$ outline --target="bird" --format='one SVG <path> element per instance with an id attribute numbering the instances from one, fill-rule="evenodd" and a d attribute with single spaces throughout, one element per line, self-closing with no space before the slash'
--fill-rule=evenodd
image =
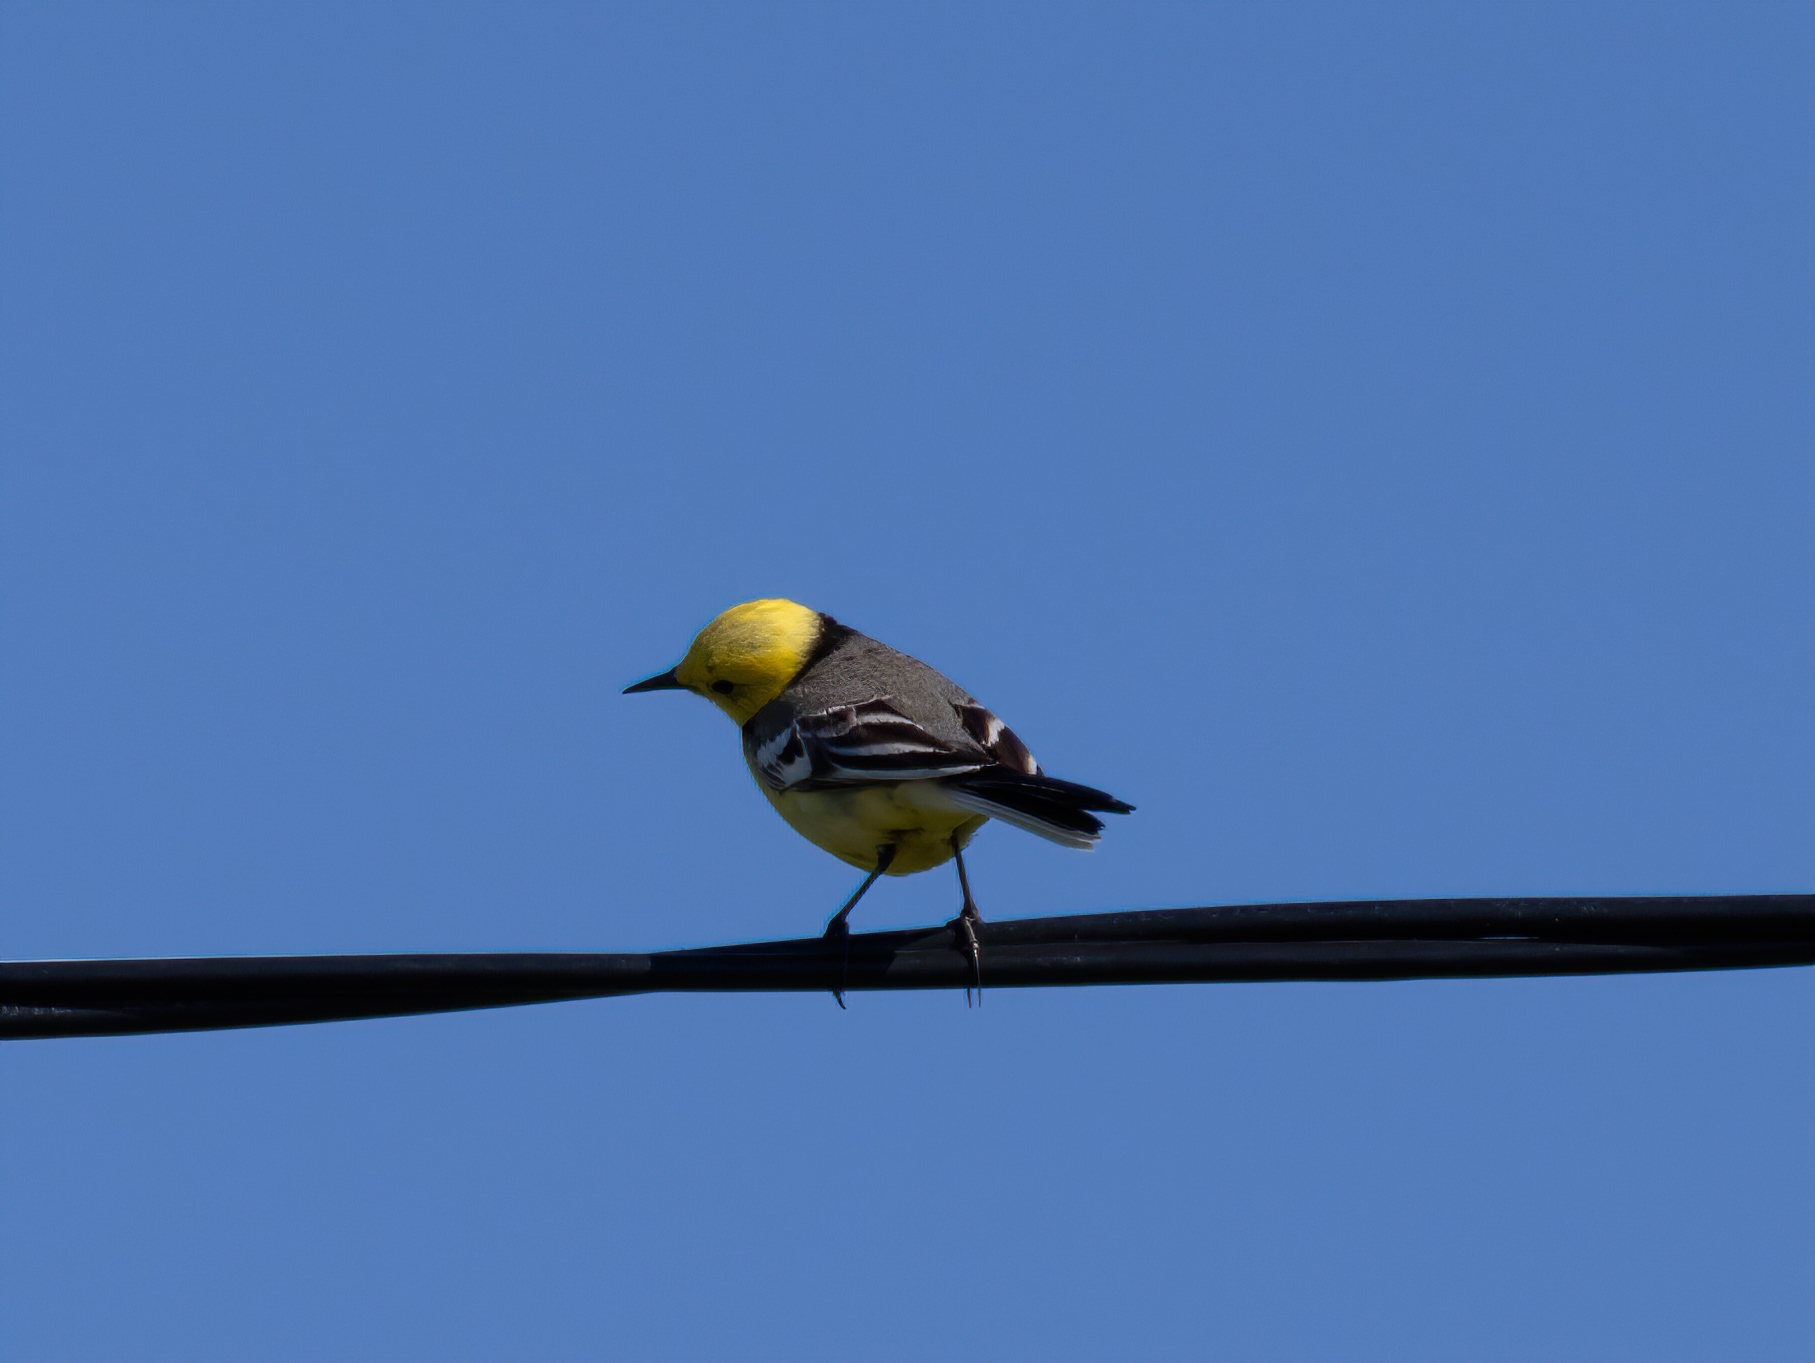
<path id="1" fill-rule="evenodd" d="M 954 861 L 963 897 L 959 914 L 950 924 L 970 960 L 981 999 L 980 915 L 962 856 L 977 830 L 991 817 L 1069 848 L 1090 850 L 1104 831 L 1100 813 L 1129 814 L 1134 807 L 1099 789 L 1047 776 L 1019 737 L 971 695 L 935 669 L 817 611 L 786 599 L 766 598 L 732 606 L 701 629 L 676 667 L 625 687 L 624 694 L 683 689 L 710 701 L 740 726 L 744 759 L 756 784 L 783 820 L 809 841 L 867 876 L 827 924 L 823 936 L 848 940 L 848 915 L 881 875 L 912 875 Z"/>

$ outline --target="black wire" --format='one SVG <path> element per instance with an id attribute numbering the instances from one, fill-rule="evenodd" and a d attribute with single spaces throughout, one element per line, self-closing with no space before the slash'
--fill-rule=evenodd
<path id="1" fill-rule="evenodd" d="M 984 982 L 991 988 L 1203 982 L 1332 981 L 1646 973 L 1815 964 L 1815 895 L 1350 901 L 1176 909 L 989 922 L 978 925 Z M 0 963 L 0 1039 L 167 1032 L 395 1016 L 657 992 L 746 992 L 964 988 L 974 982 L 972 961 L 946 927 L 651 953 L 467 954 L 145 959 Z"/>

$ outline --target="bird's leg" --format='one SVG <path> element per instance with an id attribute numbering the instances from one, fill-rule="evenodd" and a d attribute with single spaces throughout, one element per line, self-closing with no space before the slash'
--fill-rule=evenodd
<path id="1" fill-rule="evenodd" d="M 823 934 L 826 938 L 847 936 L 849 931 L 846 920 L 851 911 L 878 878 L 885 873 L 894 858 L 895 848 L 890 844 L 883 844 L 876 849 L 877 865 L 829 922 Z"/>
<path id="2" fill-rule="evenodd" d="M 850 912 L 879 877 L 886 872 L 895 855 L 895 847 L 891 844 L 883 844 L 876 849 L 877 865 L 829 922 L 823 934 L 826 939 L 839 939 L 844 945 L 845 952 L 844 969 L 848 976 L 848 946 L 849 930 L 846 920 Z M 845 1007 L 843 999 L 843 988 L 833 990 L 834 996 L 841 1009 Z"/>
<path id="3" fill-rule="evenodd" d="M 977 1005 L 981 1006 L 981 957 L 979 937 L 976 930 L 982 920 L 971 891 L 961 852 L 954 840 L 953 851 L 963 897 L 960 915 L 949 926 L 953 927 L 960 947 L 971 959 Z M 971 1001 L 971 986 L 966 987 L 967 1008 Z"/>

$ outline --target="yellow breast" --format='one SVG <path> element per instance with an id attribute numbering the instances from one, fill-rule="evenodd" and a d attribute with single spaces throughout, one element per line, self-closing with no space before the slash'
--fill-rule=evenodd
<path id="1" fill-rule="evenodd" d="M 961 850 L 988 817 L 954 807 L 934 781 L 917 781 L 804 792 L 774 791 L 760 778 L 757 784 L 786 822 L 808 840 L 852 866 L 867 871 L 875 870 L 878 847 L 887 843 L 897 849 L 886 874 L 900 876 L 930 869 L 950 860 L 955 847 Z"/>

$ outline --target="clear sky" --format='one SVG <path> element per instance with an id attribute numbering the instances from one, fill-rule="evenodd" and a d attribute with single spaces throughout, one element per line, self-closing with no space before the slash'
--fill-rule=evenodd
<path id="1" fill-rule="evenodd" d="M 1019 731 L 1048 769 L 1137 803 L 1089 856 L 992 825 L 970 859 L 985 915 L 1360 896 L 1786 891 L 1815 889 L 1815 12 L 1807 6 L 1102 7 L 10 6 L 0 12 L 0 957 L 666 947 L 813 933 L 858 877 L 786 829 L 752 786 L 725 718 L 691 696 L 619 696 L 729 603 L 786 594 L 947 670 Z M 1674 978 L 1122 989 L 885 996 L 665 997 L 288 1030 L 0 1047 L 0 1359 L 1810 1359 L 1815 1346 L 1815 971 Z M 947 869 L 875 889 L 857 927 L 934 922 L 958 904 Z"/>

